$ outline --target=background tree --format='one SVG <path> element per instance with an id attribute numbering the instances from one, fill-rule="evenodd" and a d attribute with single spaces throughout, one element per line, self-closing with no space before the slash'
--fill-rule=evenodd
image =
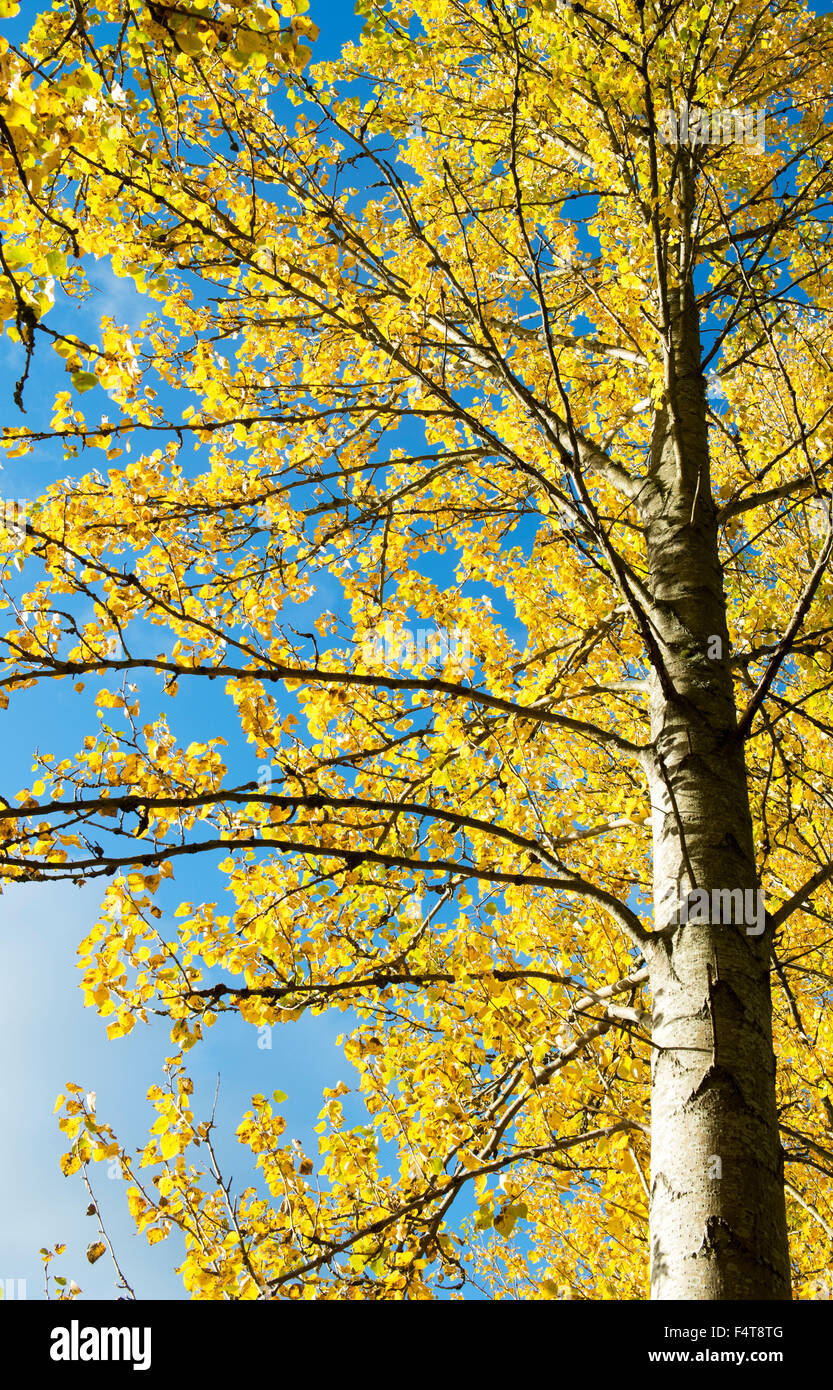
<path id="1" fill-rule="evenodd" d="M 58 438 L 70 458 L 97 447 L 117 466 L 51 485 L 8 550 L 4 698 L 70 678 L 101 721 L 79 752 L 37 753 L 38 779 L 1 813 L 6 879 L 108 879 L 101 915 L 81 948 L 85 991 L 116 1037 L 161 1009 L 178 1050 L 151 1097 L 159 1113 L 139 1166 L 73 1085 L 64 1099 L 65 1172 L 106 1156 L 122 1162 L 135 1221 L 152 1241 L 183 1231 L 185 1285 L 196 1297 L 424 1298 L 471 1281 L 502 1297 L 643 1297 L 649 1254 L 654 1298 L 787 1299 L 829 1263 L 830 1176 L 830 666 L 830 27 L 795 3 L 538 3 L 372 0 L 361 42 L 307 70 L 315 27 L 296 5 L 79 3 L 40 15 L 26 43 L 2 52 L 4 316 L 27 365 L 48 338 L 72 375 L 48 425 L 6 428 L 11 456 Z M 256 1096 L 237 1133 L 259 1172 L 236 1200 L 213 1152 L 213 1122 L 194 1115 L 183 1054 L 231 1011 L 258 1028 L 328 1009 L 342 1009 L 365 1122 L 345 1119 L 342 1082 L 326 1093 L 318 1164 L 282 1138 L 281 1099 Z M 89 255 L 105 256 L 158 304 L 137 332 L 105 319 L 95 344 L 45 321 L 54 294 L 84 297 Z M 214 739 L 180 739 L 159 699 L 219 678 L 260 771 Z M 170 918 L 154 900 L 185 855 L 217 855 L 235 906 L 185 903 Z M 762 926 L 678 919 L 691 891 L 762 890 L 769 908 Z M 87 418 L 74 397 L 101 385 L 118 405 L 118 420 Z M 402 636 L 418 626 L 461 635 L 443 649 Z"/>

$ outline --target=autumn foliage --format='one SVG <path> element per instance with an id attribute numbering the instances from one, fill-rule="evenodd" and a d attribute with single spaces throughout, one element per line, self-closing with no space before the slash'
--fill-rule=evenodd
<path id="1" fill-rule="evenodd" d="M 27 700 L 37 684 L 86 709 L 90 734 L 75 748 L 57 727 L 35 752 L 32 786 L 6 789 L 0 870 L 6 882 L 86 881 L 102 888 L 80 956 L 85 1002 L 100 1013 L 113 1044 L 158 1010 L 169 1017 L 174 1051 L 149 1099 L 156 1113 L 144 1148 L 113 1132 L 76 1083 L 59 1099 L 67 1175 L 104 1159 L 121 1164 L 135 1225 L 152 1243 L 182 1233 L 184 1286 L 194 1298 L 426 1299 L 484 1289 L 492 1298 L 645 1298 L 649 1256 L 651 996 L 646 950 L 654 920 L 650 681 L 663 690 L 664 650 L 641 501 L 659 420 L 684 418 L 669 334 L 679 282 L 696 292 L 710 470 L 692 485 L 691 509 L 713 506 L 729 646 L 723 653 L 745 747 L 758 876 L 770 911 L 774 1042 L 795 1297 L 828 1270 L 831 1206 L 831 846 L 830 314 L 830 26 L 793 4 L 595 0 L 569 7 L 540 0 L 366 0 L 362 38 L 333 60 L 310 61 L 319 35 L 303 0 L 278 4 L 82 0 L 46 9 L 0 52 L 0 317 L 17 348 L 19 416 L 2 436 L 12 460 L 50 446 L 74 474 L 43 487 L 21 535 L 4 534 L 1 705 Z M 323 1097 L 316 1154 L 286 1136 L 281 1093 L 255 1095 L 236 1132 L 249 1172 L 232 1194 L 216 1154 L 210 1100 L 196 1108 L 187 1054 L 236 1014 L 256 1030 L 342 1010 L 345 1065 Z M 688 159 L 657 135 L 662 112 L 680 105 L 767 108 L 767 146 L 710 144 Z M 103 316 L 94 341 L 78 334 L 73 301 L 87 303 L 97 257 L 147 297 L 139 328 Z M 193 741 L 188 720 L 201 690 L 226 701 L 222 733 Z M 45 413 L 36 398 L 39 361 L 62 358 L 67 382 Z M 205 865 L 206 900 L 180 902 L 176 874 L 197 855 Z M 466 635 L 452 650 L 406 645 L 415 630 Z"/>

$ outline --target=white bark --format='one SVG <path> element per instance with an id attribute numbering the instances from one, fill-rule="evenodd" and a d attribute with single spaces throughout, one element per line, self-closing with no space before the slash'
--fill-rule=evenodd
<path id="1" fill-rule="evenodd" d="M 690 290 L 672 325 L 671 410 L 657 419 L 650 477 L 642 505 L 650 568 L 649 587 L 665 670 L 651 680 L 651 720 L 656 756 L 649 776 L 653 810 L 655 938 L 647 953 L 653 999 L 651 1231 L 651 1296 L 660 1299 L 789 1299 L 790 1288 L 782 1161 L 775 1100 L 769 973 L 771 925 L 760 935 L 747 934 L 744 924 L 677 922 L 679 896 L 692 889 L 758 889 L 742 741 L 738 738 L 714 505 L 709 484 L 705 400 L 696 314 Z"/>

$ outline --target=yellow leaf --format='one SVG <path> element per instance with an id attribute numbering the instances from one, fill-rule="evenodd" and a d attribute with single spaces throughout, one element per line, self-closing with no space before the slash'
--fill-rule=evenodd
<path id="1" fill-rule="evenodd" d="M 167 1160 L 179 1153 L 180 1149 L 180 1142 L 179 1135 L 174 1131 L 168 1131 L 160 1138 L 160 1147 L 163 1158 Z"/>

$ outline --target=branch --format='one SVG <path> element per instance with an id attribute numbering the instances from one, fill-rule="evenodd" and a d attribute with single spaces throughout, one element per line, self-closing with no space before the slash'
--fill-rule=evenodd
<path id="1" fill-rule="evenodd" d="M 796 607 L 788 628 L 771 659 L 739 722 L 734 736 L 741 740 L 747 737 L 756 712 L 762 705 L 782 663 L 790 651 L 793 642 L 809 610 L 833 551 L 833 529 L 828 529 L 828 533 L 811 576 Z"/>
<path id="2" fill-rule="evenodd" d="M 117 660 L 103 659 L 76 663 L 52 660 L 48 669 L 13 675 L 0 679 L 0 687 L 12 687 L 47 675 L 57 678 L 94 672 L 145 669 L 169 672 L 178 679 L 188 676 L 265 681 L 317 681 L 325 684 L 408 691 L 421 690 L 439 693 L 497 710 L 508 715 L 561 727 L 571 732 L 597 738 L 632 756 L 641 757 L 644 748 L 609 730 L 547 709 L 552 697 L 546 696 L 530 705 L 520 705 L 511 700 L 440 678 L 412 678 L 383 676 L 345 671 L 330 671 L 315 667 L 291 667 L 277 661 L 264 668 L 199 665 L 187 666 L 174 662 L 147 658 L 128 658 Z"/>
<path id="3" fill-rule="evenodd" d="M 6 866 L 23 870 L 21 878 L 38 881 L 56 881 L 71 880 L 81 875 L 88 879 L 112 875 L 127 867 L 156 866 L 168 859 L 214 851 L 222 851 L 227 855 L 241 849 L 277 850 L 283 853 L 308 855 L 325 860 L 345 860 L 344 868 L 350 869 L 364 862 L 422 874 L 452 874 L 463 882 L 469 879 L 520 886 L 539 887 L 587 898 L 606 908 L 633 943 L 642 949 L 653 940 L 635 913 L 611 893 L 576 876 L 561 879 L 504 871 L 446 860 L 413 858 L 374 851 L 323 846 L 313 843 L 248 836 L 244 838 L 204 840 L 177 846 L 164 845 L 154 852 L 139 856 L 103 856 L 62 865 L 11 857 L 3 858 Z"/>
<path id="4" fill-rule="evenodd" d="M 419 973 L 385 971 L 381 965 L 372 975 L 356 979 L 315 983 L 290 981 L 278 986 L 230 986 L 222 983 L 202 989 L 188 990 L 186 994 L 177 997 L 186 999 L 199 998 L 216 1001 L 228 995 L 243 999 L 252 998 L 280 999 L 298 994 L 331 996 L 361 989 L 383 990 L 397 986 L 430 987 L 438 983 L 459 984 L 461 978 L 448 971 Z M 536 969 L 496 970 L 466 972 L 467 978 L 503 981 L 538 979 L 567 988 L 587 989 L 582 982 L 570 976 Z M 585 1012 L 619 993 L 627 992 L 648 979 L 648 968 L 643 968 L 609 986 L 585 994 L 571 1006 L 573 1014 Z M 611 1023 L 620 1020 L 625 1012 L 605 1004 Z M 628 1012 L 626 1021 L 641 1022 L 633 1010 Z"/>
<path id="5" fill-rule="evenodd" d="M 833 878 L 833 862 L 818 870 L 815 874 L 774 913 L 770 915 L 771 928 L 773 932 L 780 928 L 796 910 L 800 909 L 808 897 L 819 887 Z"/>

